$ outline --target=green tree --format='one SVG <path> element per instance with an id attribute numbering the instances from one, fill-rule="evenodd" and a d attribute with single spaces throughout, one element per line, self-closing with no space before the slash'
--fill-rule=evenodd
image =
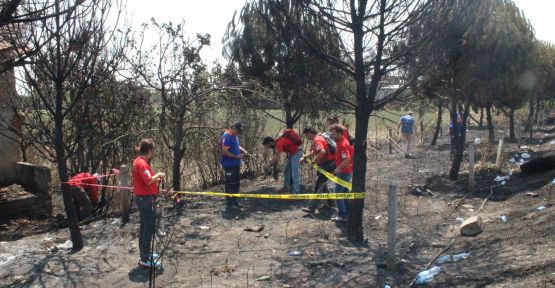
<path id="1" fill-rule="evenodd" d="M 318 46 L 327 54 L 339 57 L 339 40 L 322 21 L 321 17 L 306 14 L 303 8 L 302 1 L 293 0 L 280 3 L 289 8 L 285 11 L 277 9 L 265 1 L 257 1 L 247 2 L 241 11 L 237 21 L 233 20 L 229 25 L 224 41 L 226 45 L 224 51 L 226 56 L 230 61 L 238 66 L 239 73 L 244 77 L 258 81 L 265 89 L 263 93 L 247 94 L 252 97 L 262 94 L 264 98 L 277 107 L 281 107 L 285 115 L 285 125 L 290 129 L 299 120 L 302 115 L 324 109 L 333 103 L 341 103 L 348 93 L 340 92 L 341 85 L 344 81 L 343 74 L 334 68 L 322 69 L 325 64 L 318 56 L 311 53 L 310 49 L 302 37 L 307 37 L 312 44 Z M 296 33 L 289 25 L 290 20 L 295 24 L 295 29 L 301 30 L 302 36 Z"/>
<path id="2" fill-rule="evenodd" d="M 430 2 L 414 0 L 373 0 L 353 1 L 311 0 L 302 1 L 302 6 L 308 17 L 321 17 L 323 26 L 330 27 L 329 33 L 339 39 L 339 55 L 331 54 L 309 38 L 305 31 L 299 29 L 293 20 L 295 15 L 290 13 L 285 1 L 269 0 L 270 5 L 286 14 L 290 29 L 301 37 L 312 53 L 324 60 L 328 65 L 344 73 L 349 79 L 354 96 L 349 105 L 354 107 L 356 120 L 355 127 L 353 191 L 366 192 L 366 159 L 368 126 L 369 118 L 375 110 L 380 109 L 400 96 L 415 81 L 402 68 L 402 61 L 422 42 L 419 38 L 414 41 L 406 41 L 409 27 L 421 17 L 430 17 Z M 350 200 L 347 228 L 347 235 L 350 241 L 363 241 L 362 219 L 364 199 Z M 399 89 L 390 89 L 378 91 L 386 75 L 399 80 Z"/>

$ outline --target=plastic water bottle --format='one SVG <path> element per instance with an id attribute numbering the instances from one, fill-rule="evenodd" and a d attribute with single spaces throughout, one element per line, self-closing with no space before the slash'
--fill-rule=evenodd
<path id="1" fill-rule="evenodd" d="M 435 261 L 436 263 L 437 264 L 442 264 L 447 262 L 451 260 L 451 259 L 450 255 L 444 255 L 440 257 Z"/>
<path id="2" fill-rule="evenodd" d="M 460 253 L 462 254 L 453 255 L 452 259 L 454 260 L 452 261 L 457 261 L 468 258 L 470 255 L 470 253 Z"/>
<path id="3" fill-rule="evenodd" d="M 435 266 L 427 270 L 421 272 L 417 275 L 416 284 L 422 284 L 426 283 L 430 281 L 437 275 L 441 272 L 441 268 L 437 266 Z"/>

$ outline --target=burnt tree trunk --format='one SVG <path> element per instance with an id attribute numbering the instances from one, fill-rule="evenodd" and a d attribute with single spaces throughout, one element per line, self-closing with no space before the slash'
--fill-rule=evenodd
<path id="1" fill-rule="evenodd" d="M 295 122 L 293 115 L 293 113 L 290 102 L 284 105 L 285 119 L 286 128 L 289 129 L 293 129 Z"/>
<path id="2" fill-rule="evenodd" d="M 515 141 L 516 140 L 515 129 L 515 111 L 513 107 L 511 107 L 508 114 L 509 118 L 509 125 L 510 123 L 509 132 L 509 138 L 511 141 Z"/>
<path id="3" fill-rule="evenodd" d="M 180 116 L 180 119 L 175 123 L 174 130 L 174 144 L 172 148 L 172 154 L 173 159 L 172 164 L 172 188 L 176 191 L 181 191 L 181 162 L 183 158 L 183 135 L 184 131 L 183 130 L 183 126 L 184 116 Z"/>
<path id="4" fill-rule="evenodd" d="M 486 116 L 488 131 L 488 144 L 491 146 L 495 144 L 494 142 L 495 140 L 495 135 L 493 122 L 492 115 L 492 104 L 488 104 L 486 107 Z"/>
<path id="5" fill-rule="evenodd" d="M 62 83 L 59 83 L 56 88 L 56 106 L 54 118 L 55 124 L 55 143 L 56 157 L 59 177 L 61 184 L 64 206 L 68 222 L 68 226 L 73 246 L 72 252 L 78 251 L 82 249 L 84 245 L 79 226 L 77 215 L 71 194 L 69 185 L 67 183 L 69 179 L 67 168 L 66 155 L 65 155 L 63 135 L 63 119 L 62 110 L 63 88 Z"/>
<path id="6" fill-rule="evenodd" d="M 458 111 L 460 113 L 462 112 L 462 125 L 459 127 L 457 120 L 457 101 L 456 97 L 452 97 L 451 112 L 451 120 L 453 124 L 453 131 L 452 142 L 453 156 L 451 168 L 449 173 L 449 177 L 452 181 L 458 179 L 458 175 L 460 170 L 461 163 L 462 163 L 466 140 L 466 123 L 468 118 L 469 112 L 469 106 L 465 104 L 464 111 Z"/>
<path id="7" fill-rule="evenodd" d="M 437 139 L 438 139 L 441 127 L 443 110 L 443 100 L 440 100 L 437 105 L 438 108 L 436 125 L 435 129 L 431 143 L 431 146 L 435 146 L 437 143 Z"/>
<path id="8" fill-rule="evenodd" d="M 533 125 L 534 109 L 534 97 L 531 97 L 529 100 L 529 107 L 528 115 L 525 127 L 525 131 L 528 132 L 533 129 Z"/>
<path id="9" fill-rule="evenodd" d="M 483 125 L 484 111 L 484 107 L 482 106 L 480 106 L 480 114 L 479 127 L 481 131 L 483 129 Z"/>

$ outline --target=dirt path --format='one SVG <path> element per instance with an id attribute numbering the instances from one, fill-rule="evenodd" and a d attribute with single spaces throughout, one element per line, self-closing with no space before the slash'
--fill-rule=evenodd
<path id="1" fill-rule="evenodd" d="M 346 241 L 341 226 L 329 221 L 330 212 L 309 217 L 299 210 L 305 203 L 249 199 L 241 201 L 243 212 L 236 219 L 226 220 L 221 217 L 222 199 L 195 197 L 178 218 L 172 210 L 165 211 L 161 224 L 162 240 L 173 237 L 164 255 L 163 267 L 156 279 L 158 287 L 382 287 L 386 284 L 396 287 L 405 287 L 450 240 L 456 234 L 458 225 L 456 217 L 468 217 L 476 211 L 490 191 L 495 175 L 485 170 L 477 175 L 478 191 L 464 200 L 465 175 L 457 182 L 448 181 L 444 176 L 448 171 L 449 155 L 445 137 L 436 150 L 421 145 L 415 152 L 416 159 L 407 160 L 397 154 L 375 153 L 369 156 L 368 185 L 364 223 L 366 243 L 355 245 Z M 549 185 L 555 171 L 527 178 L 516 177 L 505 187 L 499 188 L 480 213 L 484 221 L 484 232 L 475 238 L 458 238 L 446 253 L 471 252 L 471 257 L 457 262 L 444 264 L 442 273 L 431 283 L 432 287 L 555 287 L 555 211 L 554 185 Z M 21 287 L 148 287 L 148 271 L 138 268 L 137 225 L 138 213 L 133 213 L 129 224 L 121 228 L 118 219 L 101 220 L 83 227 L 86 247 L 76 254 L 68 254 L 66 250 L 54 248 L 68 240 L 66 229 L 31 236 L 0 244 L 0 286 Z M 398 260 L 397 272 L 392 274 L 384 269 L 387 215 L 387 186 L 392 180 L 399 185 Z M 278 187 L 277 183 L 262 179 L 242 181 L 243 192 L 267 193 Z M 433 195 L 419 196 L 412 194 L 416 187 L 430 190 Z M 262 232 L 246 232 L 244 228 L 265 225 Z M 289 256 L 289 251 L 302 251 L 302 256 Z M 505 224 L 499 220 L 501 213 L 510 220 Z M 269 276 L 269 281 L 255 281 L 262 276 Z M 542 212 L 534 210 L 541 205 L 548 206 Z M 524 193 L 529 191 L 536 193 L 534 199 Z M 484 132 L 474 131 L 475 136 Z M 509 145 L 507 151 L 516 148 Z"/>

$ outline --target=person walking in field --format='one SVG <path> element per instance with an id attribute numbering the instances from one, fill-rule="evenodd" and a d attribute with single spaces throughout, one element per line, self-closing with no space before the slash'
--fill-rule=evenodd
<path id="1" fill-rule="evenodd" d="M 303 134 L 312 141 L 311 152 L 303 156 L 300 160 L 301 164 L 305 162 L 307 159 L 311 159 L 314 163 L 326 171 L 331 173 L 335 168 L 335 158 L 336 144 L 335 142 L 328 133 L 319 134 L 313 127 L 307 127 L 303 130 Z M 327 177 L 319 172 L 317 172 L 317 179 L 314 188 L 314 193 L 325 193 L 329 192 L 326 185 Z M 313 214 L 318 207 L 321 201 L 319 200 L 312 200 L 307 207 L 302 208 L 302 211 Z"/>
<path id="2" fill-rule="evenodd" d="M 269 149 L 274 149 L 276 153 L 270 162 L 265 166 L 265 170 L 269 170 L 274 164 L 278 163 L 283 153 L 287 155 L 287 160 L 284 172 L 284 187 L 277 192 L 282 193 L 288 193 L 292 191 L 295 194 L 299 194 L 301 190 L 300 179 L 300 159 L 303 155 L 302 146 L 302 139 L 298 133 L 292 129 L 286 129 L 279 138 L 275 139 L 271 137 L 264 137 L 262 144 Z"/>
<path id="3" fill-rule="evenodd" d="M 155 174 L 151 168 L 150 164 L 155 155 L 155 143 L 150 139 L 143 139 L 135 150 L 140 154 L 133 162 L 132 170 L 133 188 L 135 198 L 140 214 L 140 229 L 138 238 L 140 254 L 139 265 L 146 268 L 150 268 L 154 266 L 159 267 L 159 255 L 151 251 L 154 247 L 151 247 L 151 242 L 155 232 L 156 214 L 155 204 L 158 191 L 158 182 L 166 178 L 165 174 L 160 172 Z"/>
<path id="4" fill-rule="evenodd" d="M 335 162 L 336 167 L 333 172 L 334 175 L 343 180 L 350 183 L 352 179 L 353 169 L 353 146 L 349 144 L 349 140 L 344 137 L 345 128 L 338 124 L 330 126 L 330 132 L 336 143 Z M 346 222 L 348 214 L 348 200 L 344 199 L 338 199 L 336 203 L 338 210 L 338 215 L 333 217 L 332 220 L 338 222 Z M 336 193 L 349 193 L 349 189 L 338 184 L 336 184 L 334 191 Z"/>
<path id="5" fill-rule="evenodd" d="M 230 129 L 225 131 L 220 138 L 221 152 L 221 159 L 220 161 L 225 174 L 225 193 L 232 194 L 239 193 L 240 185 L 240 171 L 241 161 L 244 156 L 249 154 L 240 144 L 240 141 L 238 136 L 242 131 L 242 123 L 236 122 Z M 240 209 L 237 198 L 233 197 L 226 197 L 226 212 L 230 212 L 231 209 Z"/>
<path id="6" fill-rule="evenodd" d="M 413 115 L 412 111 L 408 111 L 406 115 L 404 115 L 401 117 L 398 125 L 401 129 L 402 140 L 405 142 L 406 146 L 405 154 L 405 158 L 411 158 L 410 151 L 410 147 L 412 140 L 412 136 L 414 132 L 414 128 L 415 120 L 413 117 Z"/>

